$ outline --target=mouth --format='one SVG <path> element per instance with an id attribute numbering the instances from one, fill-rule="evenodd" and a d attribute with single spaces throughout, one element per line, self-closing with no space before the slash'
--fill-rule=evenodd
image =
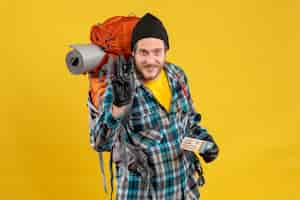
<path id="1" fill-rule="evenodd" d="M 151 80 L 155 78 L 158 74 L 160 70 L 160 66 L 158 65 L 143 65 L 145 66 L 141 66 L 140 72 L 143 78 L 143 79 L 147 80 Z"/>
<path id="2" fill-rule="evenodd" d="M 150 68 L 146 68 L 146 71 L 150 73 L 154 71 L 156 69 L 153 67 L 148 67 Z"/>
<path id="3" fill-rule="evenodd" d="M 148 72 L 154 72 L 152 71 L 156 70 L 157 67 L 155 66 L 148 66 L 144 68 L 146 69 L 145 70 Z"/>

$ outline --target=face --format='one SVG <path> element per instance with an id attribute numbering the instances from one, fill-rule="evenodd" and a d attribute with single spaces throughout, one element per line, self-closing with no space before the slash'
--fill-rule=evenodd
<path id="1" fill-rule="evenodd" d="M 161 71 L 165 62 L 166 53 L 165 46 L 163 40 L 162 40 L 155 38 L 143 38 L 136 43 L 136 47 L 132 54 L 133 55 L 138 73 L 140 73 L 145 81 L 154 80 L 158 75 Z"/>

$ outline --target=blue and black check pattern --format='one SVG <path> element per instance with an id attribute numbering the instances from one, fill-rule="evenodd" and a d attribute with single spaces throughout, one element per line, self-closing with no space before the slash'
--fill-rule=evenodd
<path id="1" fill-rule="evenodd" d="M 166 72 L 170 87 L 172 91 L 172 99 L 169 113 L 163 107 L 155 98 L 149 89 L 144 86 L 135 74 L 135 92 L 131 109 L 129 114 L 128 123 L 124 125 L 120 123 L 121 118 L 115 119 L 111 113 L 113 98 L 111 83 L 108 77 L 107 80 L 108 83 L 101 106 L 97 112 L 97 117 L 91 118 L 90 131 L 90 143 L 97 152 L 110 151 L 113 141 L 112 139 L 118 126 L 125 126 L 128 135 L 132 144 L 141 148 L 146 152 L 149 164 L 153 172 L 150 182 L 151 188 L 148 190 L 145 186 L 143 179 L 138 172 L 129 170 L 125 173 L 123 168 L 116 165 L 117 189 L 117 199 L 157 199 L 161 200 L 174 199 L 199 199 L 200 195 L 198 188 L 201 184 L 201 180 L 197 179 L 195 172 L 201 170 L 200 162 L 192 152 L 183 151 L 179 146 L 184 136 L 190 136 L 201 139 L 211 138 L 206 129 L 200 126 L 201 115 L 195 111 L 188 84 L 187 78 L 184 72 L 180 67 L 170 63 L 166 63 L 163 68 Z M 90 110 L 95 110 L 89 97 L 88 102 Z"/>

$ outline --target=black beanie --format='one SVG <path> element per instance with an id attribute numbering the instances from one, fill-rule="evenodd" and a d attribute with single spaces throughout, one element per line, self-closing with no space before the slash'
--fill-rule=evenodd
<path id="1" fill-rule="evenodd" d="M 167 49 L 169 49 L 169 44 L 167 31 L 161 21 L 156 17 L 149 13 L 146 13 L 137 23 L 132 32 L 131 43 L 131 51 L 133 51 L 133 49 L 138 40 L 145 38 L 151 37 L 156 38 L 163 40 L 165 44 Z"/>

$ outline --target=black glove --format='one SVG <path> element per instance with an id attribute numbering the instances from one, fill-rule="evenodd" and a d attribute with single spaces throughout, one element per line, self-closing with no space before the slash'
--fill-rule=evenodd
<path id="1" fill-rule="evenodd" d="M 207 143 L 203 145 L 207 145 L 203 148 L 203 152 L 201 153 L 200 154 L 206 163 L 208 163 L 214 160 L 215 160 L 218 155 L 219 151 L 219 149 L 217 145 L 214 141 L 209 141 L 211 142 L 205 142 Z"/>
<path id="2" fill-rule="evenodd" d="M 123 55 L 119 55 L 121 56 L 118 56 L 114 64 L 113 65 L 112 79 L 113 95 L 113 104 L 119 107 L 126 105 L 130 103 L 133 95 L 134 84 L 133 69 L 133 62 L 132 57 L 130 57 L 128 63 L 125 59 Z"/>

